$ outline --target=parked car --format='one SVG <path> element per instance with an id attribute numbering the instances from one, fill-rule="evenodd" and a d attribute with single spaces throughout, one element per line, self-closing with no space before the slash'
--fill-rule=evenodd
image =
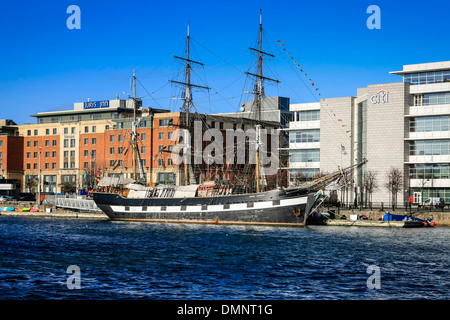
<path id="1" fill-rule="evenodd" d="M 6 197 L 4 196 L 0 196 L 0 203 L 3 203 L 7 201 Z"/>
<path id="2" fill-rule="evenodd" d="M 432 197 L 427 199 L 423 202 L 423 206 L 435 206 L 436 208 L 440 207 L 444 207 L 445 205 L 445 200 L 442 198 L 436 197 Z"/>
<path id="3" fill-rule="evenodd" d="M 36 201 L 36 195 L 30 194 L 22 194 L 20 197 L 20 201 Z"/>

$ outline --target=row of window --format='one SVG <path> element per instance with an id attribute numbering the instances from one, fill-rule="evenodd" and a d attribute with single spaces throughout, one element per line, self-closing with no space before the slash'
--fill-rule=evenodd
<path id="1" fill-rule="evenodd" d="M 76 144 L 76 140 L 74 139 L 70 139 L 70 148 L 75 148 Z M 64 139 L 64 148 L 68 148 L 69 146 L 69 139 Z"/>
<path id="2" fill-rule="evenodd" d="M 238 128 L 238 124 L 237 123 L 233 123 L 233 130 L 242 129 L 240 130 L 245 130 L 245 125 L 243 124 L 240 125 L 240 128 Z M 217 129 L 223 130 L 224 128 L 224 124 L 223 122 L 219 122 L 219 128 Z M 215 121 L 211 121 L 210 127 L 212 128 L 216 128 L 216 123 Z"/>
<path id="3" fill-rule="evenodd" d="M 319 168 L 306 168 L 302 169 L 293 169 L 289 170 L 290 183 L 291 182 L 302 181 L 302 179 L 312 179 L 316 178 L 319 174 L 320 170 Z"/>
<path id="4" fill-rule="evenodd" d="M 57 128 L 53 128 L 52 130 L 52 134 L 55 135 L 57 135 Z M 34 136 L 37 136 L 39 131 L 37 130 L 39 129 L 34 129 L 33 132 Z M 50 135 L 50 130 L 48 127 L 45 132 L 45 135 Z M 31 130 L 27 130 L 27 136 L 31 136 L 32 131 Z M 76 128 L 72 128 L 73 131 Z M 64 128 L 67 129 L 69 128 Z"/>
<path id="5" fill-rule="evenodd" d="M 412 194 L 413 194 L 417 192 L 421 194 L 421 198 L 424 200 L 431 198 L 443 198 L 445 202 L 446 203 L 450 203 L 450 188 L 429 188 L 429 184 L 427 188 L 412 188 Z"/>
<path id="6" fill-rule="evenodd" d="M 450 131 L 450 116 L 431 116 L 429 117 L 420 117 L 412 118 L 409 123 L 410 132 L 421 132 L 444 131 Z"/>
<path id="7" fill-rule="evenodd" d="M 113 168 L 119 167 L 123 167 L 123 160 L 115 160 L 111 159 L 110 162 L 110 167 Z M 158 161 L 158 166 L 162 166 L 165 167 L 165 159 L 163 158 L 159 158 Z M 173 160 L 170 158 L 168 158 L 167 161 L 167 165 L 169 166 L 173 166 Z M 142 163 L 142 166 L 146 167 L 146 159 L 141 159 Z M 88 164 L 88 162 L 84 162 L 84 168 L 87 168 Z"/>
<path id="8" fill-rule="evenodd" d="M 44 167 L 46 170 L 50 169 L 50 163 L 46 163 L 48 162 L 44 163 Z M 33 168 L 34 170 L 38 170 L 38 163 L 33 163 Z M 51 163 L 51 169 L 56 169 L 56 162 L 52 162 L 54 163 Z M 31 165 L 32 164 L 28 163 L 26 165 L 27 170 L 31 170 Z"/>
<path id="9" fill-rule="evenodd" d="M 64 134 L 69 134 L 69 128 L 70 130 L 70 134 L 76 134 L 76 127 L 63 127 L 65 128 L 63 130 Z M 96 126 L 92 126 L 91 129 L 91 133 L 96 133 Z M 86 126 L 84 128 L 84 133 L 89 133 L 89 128 L 90 127 Z M 57 128 L 53 128 L 52 130 L 52 134 L 55 135 L 57 135 Z M 45 135 L 50 135 L 50 130 L 48 127 L 45 132 Z M 38 129 L 34 129 L 34 136 L 37 136 L 39 132 Z M 27 135 L 30 136 L 31 136 L 31 130 L 27 130 Z M 110 127 L 108 126 L 107 126 L 108 128 Z"/>
<path id="10" fill-rule="evenodd" d="M 119 155 L 123 154 L 124 150 L 124 148 L 123 147 L 119 147 L 118 146 L 117 151 Z M 112 147 L 110 149 L 110 154 L 113 155 L 115 154 L 115 149 L 116 148 Z M 147 147 L 143 146 L 141 148 L 141 154 L 145 154 L 146 148 Z M 88 155 L 88 150 L 85 150 L 85 154 L 84 154 L 86 158 Z"/>
<path id="11" fill-rule="evenodd" d="M 176 174 L 174 173 L 168 173 L 160 172 L 162 173 L 157 173 L 157 182 L 162 184 L 173 185 L 175 184 L 176 180 Z"/>
<path id="12" fill-rule="evenodd" d="M 76 127 L 70 127 L 70 134 L 75 134 L 76 132 Z M 69 127 L 64 127 L 64 129 L 63 130 L 64 134 L 69 134 Z M 33 132 L 34 136 L 37 136 L 39 132 L 38 129 L 34 129 Z M 57 135 L 57 128 L 53 128 L 52 131 L 52 133 L 53 135 Z M 45 135 L 50 135 L 50 129 L 48 128 L 46 129 L 45 130 Z M 87 133 L 89 132 L 89 127 L 87 126 L 84 127 L 84 132 Z M 96 131 L 96 126 L 92 126 L 91 131 L 93 133 L 97 132 Z M 27 130 L 27 135 L 30 136 L 31 136 L 32 130 Z"/>
<path id="13" fill-rule="evenodd" d="M 415 85 L 420 84 L 428 84 L 435 83 L 450 82 L 450 71 L 431 71 L 429 72 L 415 73 L 409 74 L 405 74 L 404 77 L 404 82 L 407 82 Z"/>
<path id="14" fill-rule="evenodd" d="M 409 146 L 409 155 L 413 156 L 428 155 L 450 155 L 450 140 L 416 140 L 411 142 Z"/>
<path id="15" fill-rule="evenodd" d="M 320 120 L 320 110 L 305 110 L 303 111 L 296 111 L 294 112 L 293 121 L 311 121 Z"/>
<path id="16" fill-rule="evenodd" d="M 123 167 L 123 160 L 110 160 L 110 167 Z M 76 169 L 75 162 L 71 161 L 73 162 L 64 162 L 63 164 L 63 168 L 66 169 Z M 158 166 L 165 166 L 165 159 L 163 158 L 159 158 L 158 161 Z M 169 166 L 173 166 L 173 162 L 172 158 L 168 158 L 167 161 L 167 165 Z M 44 169 L 49 170 L 50 168 L 50 163 L 45 162 L 47 163 L 42 164 L 44 165 Z M 51 163 L 51 169 L 56 170 L 57 166 L 56 162 L 52 162 L 54 163 Z M 89 166 L 89 162 L 84 162 L 83 164 L 83 168 L 88 168 Z M 34 170 L 38 170 L 38 163 L 33 163 L 33 168 Z M 31 164 L 27 162 L 26 166 L 27 170 L 31 170 Z M 146 165 L 146 159 L 141 159 L 142 163 L 142 164 L 145 168 Z"/>
<path id="17" fill-rule="evenodd" d="M 64 127 L 64 134 L 70 134 L 76 134 L 76 127 Z M 84 126 L 84 133 L 97 133 L 96 126 L 91 126 L 91 130 L 89 126 Z M 48 129 L 48 127 L 45 131 L 45 135 L 50 135 L 50 131 L 54 135 L 58 134 L 57 128 Z M 52 117 L 51 123 L 58 123 L 62 121 L 60 117 Z M 100 120 L 102 116 L 98 114 L 96 115 L 91 115 L 91 120 Z M 140 121 L 138 128 L 139 127 L 147 127 L 147 120 Z M 124 128 L 124 122 L 117 122 L 117 128 Z M 33 129 L 33 135 L 36 136 L 40 133 L 38 129 Z M 27 136 L 32 136 L 32 130 L 27 130 Z M 110 126 L 105 124 L 105 130 L 109 130 Z M 116 129 L 116 125 L 113 125 L 113 129 Z M 81 121 L 81 117 L 80 119 L 77 121 Z M 166 126 L 168 125 L 163 125 Z"/>
<path id="18" fill-rule="evenodd" d="M 71 116 L 67 118 L 66 116 L 64 119 L 64 121 L 82 121 L 83 119 L 82 115 L 78 115 L 76 116 Z M 54 116 L 56 117 L 51 117 L 50 122 L 53 123 L 58 123 L 63 121 L 63 118 L 64 117 L 58 116 Z M 98 120 L 102 119 L 102 114 L 90 114 L 89 116 L 89 120 Z M 107 117 L 107 118 L 111 118 L 114 119 L 119 118 L 119 114 L 117 113 Z M 45 119 L 40 118 L 39 120 L 38 118 L 38 122 L 43 123 Z M 87 120 L 86 117 L 85 120 Z"/>
<path id="19" fill-rule="evenodd" d="M 110 167 L 123 167 L 123 160 L 110 160 Z M 63 168 L 66 169 L 76 169 L 75 162 L 71 161 L 73 162 L 64 162 L 63 164 Z M 158 160 L 158 166 L 165 166 L 165 159 L 161 158 L 159 159 Z M 47 162 L 43 164 L 43 168 L 46 170 L 50 170 L 50 163 Z M 169 166 L 173 166 L 173 160 L 169 157 L 167 160 L 167 165 Z M 54 163 L 51 163 L 51 169 L 56 171 L 57 167 L 57 166 L 56 162 L 52 162 Z M 86 168 L 85 169 L 89 167 L 89 162 L 84 162 L 83 164 L 83 168 Z M 33 168 L 34 170 L 38 170 L 38 163 L 33 163 Z M 31 170 L 31 163 L 27 163 L 26 166 L 27 170 Z M 146 165 L 146 159 L 141 159 L 142 163 L 142 164 L 145 168 Z"/>
<path id="20" fill-rule="evenodd" d="M 424 106 L 435 105 L 450 104 L 450 92 L 442 92 L 440 93 L 435 93 L 416 95 L 414 97 L 414 106 Z"/>
<path id="21" fill-rule="evenodd" d="M 445 163 L 443 164 L 415 164 L 410 166 L 409 171 L 410 175 L 410 179 L 419 179 L 424 180 L 424 184 L 427 179 L 431 180 L 432 179 L 450 179 L 450 164 Z"/>
<path id="22" fill-rule="evenodd" d="M 48 147 L 50 146 L 50 140 L 45 140 L 45 146 Z M 57 140 L 53 139 L 52 142 L 52 146 L 57 146 Z M 36 140 L 33 141 L 33 146 L 36 147 L 38 147 L 38 141 Z M 27 141 L 27 147 L 31 147 L 31 141 Z"/>
<path id="23" fill-rule="evenodd" d="M 96 156 L 96 150 L 91 150 L 91 152 L 89 155 L 89 150 L 84 150 L 84 157 L 88 157 L 90 156 L 93 158 L 97 157 Z M 120 155 L 124 153 L 124 148 L 122 147 L 118 147 L 116 152 Z M 141 146 L 141 154 L 145 154 L 146 152 L 146 146 Z M 110 150 L 110 154 L 113 155 L 115 154 L 115 148 L 111 146 Z M 167 151 L 171 153 L 173 149 L 173 145 L 169 145 Z M 70 153 L 70 157 L 75 157 L 75 151 L 71 149 Z M 52 158 L 56 158 L 57 157 L 57 153 L 56 151 L 52 151 Z M 46 150 L 45 154 L 45 158 L 49 158 L 50 156 L 50 152 Z M 65 158 L 69 157 L 69 151 L 64 151 L 64 156 Z M 27 152 L 26 155 L 27 159 L 31 159 L 31 152 Z M 33 156 L 36 160 L 38 157 L 38 152 L 33 152 Z M 163 151 L 164 147 L 165 146 L 161 145 L 159 147 L 159 152 Z M 0 159 L 2 159 L 2 152 L 0 152 Z"/>
<path id="24" fill-rule="evenodd" d="M 52 151 L 52 158 L 56 158 L 57 157 L 57 153 L 56 151 Z M 45 158 L 49 158 L 50 157 L 50 153 L 51 152 L 47 151 L 45 153 Z M 27 152 L 26 154 L 26 158 L 29 159 L 31 158 L 31 152 Z M 36 159 L 38 158 L 38 152 L 34 152 L 33 154 L 33 158 Z"/>
<path id="25" fill-rule="evenodd" d="M 320 110 L 304 110 L 306 111 L 302 111 L 294 112 L 294 121 L 311 121 L 320 120 Z"/>
<path id="26" fill-rule="evenodd" d="M 289 135 L 289 139 L 290 143 L 298 143 L 315 142 L 319 142 L 320 140 L 320 130 L 318 129 L 314 129 L 310 130 L 294 130 L 290 131 Z"/>
<path id="27" fill-rule="evenodd" d="M 145 141 L 146 139 L 146 133 L 140 133 L 140 140 Z M 159 140 L 164 140 L 165 133 L 160 131 L 159 136 Z M 70 134 L 75 134 L 76 127 L 70 127 Z M 121 142 L 123 141 L 123 135 L 119 133 L 118 137 L 118 141 Z M 173 132 L 168 132 L 168 139 L 173 139 Z M 110 135 L 110 142 L 115 142 L 115 135 Z M 64 134 L 69 134 L 69 128 L 65 126 L 64 130 Z M 96 126 L 92 126 L 91 133 L 96 133 Z M 89 133 L 89 127 L 85 125 L 85 133 Z M 84 138 L 84 145 L 88 145 L 88 138 Z M 53 134 L 56 135 L 57 133 L 57 128 L 53 128 Z M 50 129 L 46 129 L 46 135 L 50 135 Z M 92 144 L 96 144 L 96 138 L 92 138 Z M 38 135 L 38 131 L 36 128 L 34 131 L 34 135 Z M 32 142 L 28 141 L 26 146 L 30 147 Z M 34 140 L 34 146 L 36 147 L 38 146 L 38 142 Z M 45 146 L 49 146 L 49 140 L 46 140 Z M 56 146 L 56 140 L 53 140 L 53 146 Z M 31 136 L 31 130 L 28 130 L 28 135 Z M 107 125 L 105 129 L 109 130 L 109 125 Z M 76 140 L 71 138 L 71 143 L 72 145 L 72 140 Z M 4 143 L 1 140 L 0 143 Z M 167 120 L 169 119 L 164 119 Z M 68 146 L 68 141 L 67 144 Z"/>
<path id="28" fill-rule="evenodd" d="M 69 134 L 69 128 L 70 130 L 70 134 L 75 134 L 76 132 L 76 127 L 64 127 L 63 131 L 65 135 L 66 134 Z M 50 135 L 50 131 L 54 135 L 58 135 L 58 131 L 57 128 L 46 128 L 45 131 L 45 135 Z M 95 133 L 97 132 L 96 127 L 97 126 L 91 126 L 91 130 L 89 130 L 89 126 L 84 126 L 84 133 Z M 37 136 L 39 132 L 38 128 L 33 130 L 33 135 Z M 27 135 L 30 136 L 32 135 L 32 130 L 27 130 Z M 110 126 L 109 125 L 105 125 L 105 130 L 109 130 Z M 58 121 L 55 120 L 51 122 L 61 122 L 61 120 Z M 115 129 L 116 127 L 114 124 L 113 128 Z M 93 120 L 97 120 L 95 119 L 90 119 Z M 58 116 L 57 118 L 54 119 L 58 119 Z"/>
<path id="29" fill-rule="evenodd" d="M 291 163 L 304 162 L 319 162 L 320 160 L 320 150 L 318 149 L 303 149 L 299 150 L 291 150 L 290 153 L 290 161 Z"/>
<path id="30" fill-rule="evenodd" d="M 140 140 L 142 141 L 146 141 L 146 133 L 141 133 L 140 136 Z M 160 132 L 159 135 L 159 140 L 164 140 L 165 138 L 165 134 L 164 132 Z M 167 139 L 173 139 L 173 132 L 168 132 L 167 135 Z M 118 142 L 123 142 L 123 136 L 124 135 L 120 134 L 118 136 Z M 110 135 L 110 142 L 115 142 L 115 135 Z M 85 138 L 85 145 L 89 144 L 88 143 L 88 138 Z"/>
<path id="31" fill-rule="evenodd" d="M 159 122 L 159 127 L 162 127 L 173 126 L 173 119 L 160 119 Z"/>

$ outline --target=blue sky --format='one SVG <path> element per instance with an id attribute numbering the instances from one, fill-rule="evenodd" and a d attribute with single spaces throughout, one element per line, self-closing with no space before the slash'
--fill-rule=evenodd
<path id="1" fill-rule="evenodd" d="M 234 1 L 157 1 L 151 0 L 105 1 L 60 0 L 56 1 L 4 1 L 0 9 L 0 119 L 12 119 L 20 124 L 36 121 L 29 114 L 73 108 L 73 103 L 89 98 L 93 101 L 126 97 L 130 92 L 130 79 L 135 68 L 138 79 L 137 93 L 144 98 L 144 107 L 175 109 L 179 107 L 169 97 L 176 92 L 167 81 L 174 78 L 180 66 L 174 61 L 173 55 L 184 56 L 187 23 L 190 23 L 193 59 L 199 60 L 205 64 L 204 69 L 196 69 L 194 79 L 197 83 L 211 87 L 210 93 L 200 92 L 194 94 L 198 112 L 232 112 L 239 109 L 239 103 L 246 99 L 244 71 L 248 71 L 253 58 L 247 48 L 256 44 L 259 19 L 259 9 L 263 9 L 264 49 L 276 55 L 267 65 L 266 74 L 281 81 L 280 86 L 267 86 L 267 95 L 278 95 L 290 97 L 292 103 L 313 102 L 320 98 L 356 95 L 356 89 L 371 84 L 401 81 L 400 76 L 390 75 L 389 71 L 400 70 L 403 64 L 409 64 L 450 60 L 450 50 L 448 14 L 450 7 L 449 1 L 387 1 L 383 0 L 337 1 Z M 69 30 L 66 25 L 68 5 L 77 4 L 81 10 L 81 30 Z M 368 5 L 379 5 L 381 12 L 381 30 L 369 30 L 366 25 Z M 307 75 L 305 78 L 287 54 L 288 50 Z M 318 90 L 311 93 L 310 78 Z M 277 40 L 285 45 L 282 49 Z"/>

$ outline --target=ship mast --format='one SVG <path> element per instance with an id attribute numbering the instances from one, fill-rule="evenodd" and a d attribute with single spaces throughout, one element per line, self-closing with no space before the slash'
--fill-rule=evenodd
<path id="1" fill-rule="evenodd" d="M 191 83 L 191 71 L 192 67 L 191 64 L 202 66 L 205 64 L 190 59 L 190 38 L 189 25 L 188 23 L 186 43 L 187 47 L 186 52 L 186 58 L 175 56 L 173 57 L 186 63 L 185 70 L 185 82 L 170 80 L 170 82 L 184 86 L 184 98 L 183 111 L 185 112 L 185 116 L 186 126 L 184 138 L 184 143 L 186 146 L 184 154 L 184 185 L 189 185 L 189 165 L 188 156 L 190 156 L 190 145 L 189 134 L 191 129 L 190 118 L 190 111 L 193 106 L 192 95 L 192 88 L 204 89 L 209 90 L 210 88 L 194 84 Z"/>
<path id="2" fill-rule="evenodd" d="M 278 83 L 280 81 L 263 76 L 263 66 L 264 56 L 274 57 L 274 55 L 263 51 L 262 40 L 262 11 L 260 8 L 259 40 L 258 38 L 258 49 L 249 47 L 249 49 L 255 52 L 258 56 L 258 60 L 256 73 L 245 72 L 246 74 L 252 76 L 256 78 L 256 82 L 254 88 L 254 102 L 256 106 L 257 117 L 256 134 L 256 166 L 255 170 L 256 172 L 255 176 L 256 182 L 256 191 L 257 193 L 261 192 L 260 163 L 260 142 L 261 120 L 261 116 L 262 102 L 265 95 L 264 86 L 264 81 L 269 81 Z"/>
<path id="3" fill-rule="evenodd" d="M 133 70 L 133 113 L 132 134 L 132 160 L 133 176 L 136 181 L 136 147 L 137 143 L 136 134 L 136 120 L 137 122 L 136 113 L 137 106 L 136 99 L 136 81 L 135 70 Z"/>
<path id="4" fill-rule="evenodd" d="M 137 109 L 138 105 L 136 95 L 136 81 L 135 70 L 133 70 L 133 114 L 132 131 L 131 136 L 132 142 L 131 140 L 132 148 L 132 164 L 133 176 L 134 180 L 145 183 L 146 179 L 141 160 L 137 143 L 137 137 L 138 135 L 137 131 L 137 127 L 141 119 L 137 117 Z M 136 162 L 139 166 L 139 180 L 137 177 L 137 169 Z"/>

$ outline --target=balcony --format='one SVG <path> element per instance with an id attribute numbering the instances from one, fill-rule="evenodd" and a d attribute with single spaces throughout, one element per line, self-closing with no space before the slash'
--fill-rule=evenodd
<path id="1" fill-rule="evenodd" d="M 440 104 L 442 105 L 438 105 L 416 106 L 410 106 L 409 108 L 409 112 L 406 112 L 405 117 L 427 116 L 438 115 L 446 115 L 450 114 L 450 104 Z"/>
<path id="2" fill-rule="evenodd" d="M 439 83 L 427 83 L 429 84 L 422 83 L 410 86 L 410 94 L 432 93 L 437 92 L 445 92 L 450 91 L 450 82 L 441 82 Z"/>
<path id="3" fill-rule="evenodd" d="M 411 188 L 445 188 L 450 187 L 450 179 L 409 179 L 409 184 Z"/>
<path id="4" fill-rule="evenodd" d="M 320 168 L 320 162 L 290 162 L 289 165 L 289 169 L 303 169 L 312 168 L 310 169 L 316 168 Z"/>
<path id="5" fill-rule="evenodd" d="M 320 129 L 320 120 L 315 120 L 311 121 L 293 121 L 289 123 L 289 129 L 285 129 L 285 130 L 289 130 L 308 129 Z"/>
<path id="6" fill-rule="evenodd" d="M 405 140 L 418 140 L 437 139 L 450 139 L 450 131 L 431 131 L 427 132 L 409 132 L 408 138 Z"/>
<path id="7" fill-rule="evenodd" d="M 418 163 L 449 163 L 450 161 L 450 155 L 420 155 L 412 156 L 414 155 L 409 155 L 407 160 L 406 163 L 411 163 L 409 164 Z"/>

